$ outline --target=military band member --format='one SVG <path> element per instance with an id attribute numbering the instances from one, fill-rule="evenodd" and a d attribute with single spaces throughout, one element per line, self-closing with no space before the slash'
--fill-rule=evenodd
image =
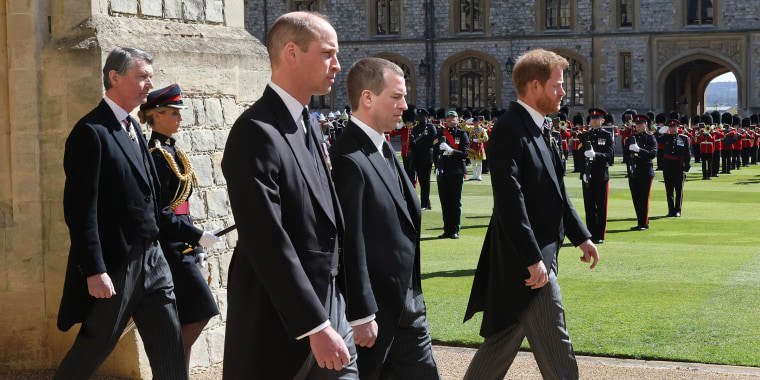
<path id="1" fill-rule="evenodd" d="M 702 167 L 703 180 L 708 180 L 711 178 L 712 168 L 712 157 L 714 150 L 713 137 L 710 126 L 701 122 L 697 124 L 697 131 L 698 137 L 696 142 L 700 147 L 700 152 Z"/>
<path id="2" fill-rule="evenodd" d="M 590 129 L 580 136 L 580 148 L 583 152 L 584 158 L 581 162 L 581 176 L 587 227 L 592 236 L 591 240 L 596 244 L 602 244 L 605 240 L 607 217 L 607 206 L 609 186 L 609 166 L 610 158 L 614 153 L 614 141 L 611 132 L 601 128 L 603 119 L 607 113 L 604 109 L 596 108 L 589 109 Z"/>
<path id="3" fill-rule="evenodd" d="M 411 147 L 413 151 L 412 154 L 413 166 L 418 178 L 420 189 L 420 198 L 421 210 L 431 210 L 430 193 L 430 184 L 431 170 L 433 163 L 433 145 L 437 132 L 432 119 L 428 120 L 429 112 L 423 108 L 418 111 L 418 124 L 413 127 L 412 133 L 412 137 L 414 141 Z"/>
<path id="4" fill-rule="evenodd" d="M 690 168 L 690 150 L 689 137 L 683 134 L 678 134 L 678 128 L 681 123 L 677 120 L 673 119 L 668 122 L 668 132 L 663 138 L 664 145 L 663 166 L 663 174 L 665 185 L 668 208 L 668 217 L 680 217 L 682 207 L 684 179 Z"/>
<path id="5" fill-rule="evenodd" d="M 408 109 L 402 113 L 402 122 L 396 130 L 390 131 L 390 136 L 401 136 L 402 144 L 401 154 L 404 170 L 407 176 L 416 189 L 417 181 L 416 174 L 414 170 L 412 156 L 413 152 L 412 148 L 413 140 L 411 137 L 412 131 L 416 121 L 416 107 L 413 105 L 408 105 Z"/>
<path id="6" fill-rule="evenodd" d="M 651 186 L 654 175 L 653 165 L 653 161 L 656 157 L 657 151 L 657 143 L 652 133 L 648 131 L 648 125 L 651 119 L 646 115 L 636 115 L 633 120 L 635 127 L 635 133 L 627 138 L 624 144 L 624 150 L 629 152 L 627 167 L 628 169 L 628 178 L 629 186 L 638 222 L 637 226 L 632 227 L 631 230 L 643 231 L 648 229 L 648 208 Z"/>
<path id="7" fill-rule="evenodd" d="M 712 177 L 719 177 L 720 166 L 722 153 L 726 146 L 723 142 L 725 135 L 722 128 L 716 127 L 712 128 L 711 134 L 713 135 L 714 152 L 712 162 L 712 171 L 711 173 Z"/>
<path id="8" fill-rule="evenodd" d="M 741 118 L 738 114 L 733 116 L 733 123 L 737 129 L 741 128 L 744 133 L 744 137 L 742 140 L 742 147 L 741 156 L 742 166 L 748 167 L 750 163 L 750 154 L 754 137 L 754 132 L 749 129 L 749 125 L 743 127 Z"/>
<path id="9" fill-rule="evenodd" d="M 486 158 L 485 145 L 489 137 L 487 130 L 488 123 L 484 120 L 476 121 L 476 124 L 469 135 L 470 139 L 470 148 L 468 156 L 472 165 L 473 174 L 471 180 L 481 181 L 483 172 L 483 162 Z"/>
<path id="10" fill-rule="evenodd" d="M 459 122 L 458 113 L 452 110 L 446 113 L 445 127 L 439 131 L 434 142 L 435 169 L 444 226 L 444 231 L 438 238 L 445 238 L 458 239 L 461 222 L 462 192 L 464 177 L 466 173 L 465 161 L 469 152 L 470 141 L 467 133 L 463 130 L 458 128 Z"/>
<path id="11" fill-rule="evenodd" d="M 204 231 L 195 227 L 189 212 L 190 208 L 188 201 L 192 191 L 192 186 L 197 186 L 197 181 L 193 166 L 185 152 L 176 146 L 176 140 L 171 136 L 179 130 L 182 117 L 179 110 L 187 107 L 182 103 L 180 85 L 174 84 L 152 92 L 148 95 L 146 103 L 140 106 L 139 114 L 141 123 L 147 123 L 152 129 L 149 145 L 160 182 L 159 206 L 170 224 L 177 227 L 160 229 L 159 240 L 174 281 L 176 302 L 184 346 L 186 363 L 189 369 L 192 346 L 210 319 L 220 313 L 206 281 L 198 268 L 205 266 L 205 254 L 202 247 L 208 247 L 222 240 L 213 233 L 218 231 Z"/>
<path id="12" fill-rule="evenodd" d="M 572 120 L 572 136 L 570 141 L 571 143 L 571 150 L 573 157 L 573 172 L 581 172 L 580 166 L 584 158 L 583 153 L 580 149 L 580 137 L 584 130 L 584 121 L 582 116 L 580 113 L 576 113 Z"/>

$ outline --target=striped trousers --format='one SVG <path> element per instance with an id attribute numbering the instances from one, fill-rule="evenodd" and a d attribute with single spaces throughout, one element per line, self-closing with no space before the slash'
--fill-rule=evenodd
<path id="1" fill-rule="evenodd" d="M 188 376 L 182 339 L 173 290 L 173 283 L 168 265 L 157 242 L 140 240 L 133 244 L 126 266 L 110 274 L 116 294 L 110 298 L 97 299 L 83 323 L 73 345 L 59 366 L 53 379 L 57 380 L 70 379 L 74 380 L 87 379 L 98 369 L 115 347 L 130 318 L 133 318 L 142 339 L 151 367 L 154 379 L 169 380 L 187 380 Z"/>
<path id="2" fill-rule="evenodd" d="M 527 308 L 520 313 L 517 323 L 492 336 L 487 337 L 474 356 L 466 372 L 464 380 L 503 380 L 518 352 L 524 338 L 527 338 L 543 378 L 548 379 L 568 379 L 575 380 L 579 378 L 579 372 L 571 341 L 567 332 L 563 305 L 555 270 L 550 270 L 548 282 L 531 301 Z"/>

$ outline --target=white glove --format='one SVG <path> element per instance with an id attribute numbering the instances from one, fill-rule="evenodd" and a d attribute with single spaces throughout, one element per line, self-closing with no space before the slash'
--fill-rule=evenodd
<path id="1" fill-rule="evenodd" d="M 477 138 L 473 138 L 472 141 L 477 143 L 478 141 L 478 139 Z"/>
<path id="2" fill-rule="evenodd" d="M 595 158 L 595 153 L 592 147 L 591 149 L 584 152 L 585 157 L 593 160 L 594 156 Z"/>
<path id="3" fill-rule="evenodd" d="M 629 146 L 629 149 L 634 152 L 638 152 L 640 151 L 640 147 L 635 143 Z"/>
<path id="4" fill-rule="evenodd" d="M 203 269 L 205 266 L 206 261 L 206 257 L 205 253 L 201 252 L 195 255 L 195 263 L 198 267 L 199 269 Z"/>
<path id="5" fill-rule="evenodd" d="M 444 151 L 450 154 L 450 153 L 454 151 L 454 149 L 445 142 L 444 142 L 439 145 L 439 149 Z"/>
<path id="6" fill-rule="evenodd" d="M 204 247 L 210 247 L 216 243 L 221 241 L 220 237 L 216 236 L 216 232 L 217 233 L 222 230 L 222 228 L 218 228 L 213 231 L 209 232 L 210 231 L 204 231 L 203 234 L 199 240 L 199 244 Z"/>

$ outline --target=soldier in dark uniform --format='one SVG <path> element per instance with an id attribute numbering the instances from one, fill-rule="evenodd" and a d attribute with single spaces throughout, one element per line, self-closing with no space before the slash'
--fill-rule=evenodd
<path id="1" fill-rule="evenodd" d="M 609 168 L 610 157 L 614 155 L 614 140 L 611 132 L 601 128 L 603 119 L 607 113 L 601 108 L 589 108 L 590 129 L 582 134 L 580 138 L 580 149 L 583 153 L 584 158 L 581 162 L 581 176 L 587 227 L 592 236 L 591 240 L 596 244 L 602 244 L 605 238 L 607 217 L 607 206 L 609 186 Z"/>
<path id="2" fill-rule="evenodd" d="M 447 111 L 446 116 L 446 126 L 438 131 L 434 144 L 434 153 L 436 173 L 444 227 L 444 232 L 438 238 L 445 238 L 458 239 L 461 222 L 462 191 L 466 169 L 465 162 L 469 153 L 470 143 L 467 133 L 458 128 L 459 119 L 457 111 Z"/>
<path id="3" fill-rule="evenodd" d="M 195 227 L 189 212 L 189 205 L 188 201 L 193 185 L 197 186 L 197 181 L 192 164 L 185 153 L 175 145 L 176 141 L 171 135 L 178 132 L 182 118 L 179 110 L 184 108 L 179 85 L 175 84 L 152 92 L 148 95 L 146 103 L 140 106 L 139 116 L 142 123 L 147 123 L 153 131 L 148 142 L 160 182 L 160 201 L 159 206 L 165 217 L 175 228 L 168 229 L 161 227 L 159 235 L 159 241 L 172 275 L 175 286 L 174 290 L 188 370 L 192 346 L 210 319 L 220 313 L 208 286 L 199 269 L 205 265 L 205 254 L 200 246 L 209 247 L 222 240 L 214 234 L 219 230 L 205 232 Z M 178 231 L 171 234 L 166 231 Z"/>
<path id="4" fill-rule="evenodd" d="M 434 124 L 428 122 L 429 112 L 423 108 L 418 111 L 418 123 L 412 128 L 412 137 L 413 143 L 411 143 L 413 167 L 417 175 L 420 187 L 420 200 L 421 210 L 431 210 L 430 193 L 430 184 L 431 170 L 433 162 L 433 145 L 437 132 Z"/>
<path id="5" fill-rule="evenodd" d="M 633 120 L 635 124 L 635 133 L 627 138 L 623 146 L 624 151 L 628 151 L 628 161 L 627 165 L 629 186 L 638 222 L 637 226 L 631 228 L 632 230 L 643 231 L 648 229 L 648 208 L 651 186 L 654 175 L 653 165 L 653 161 L 656 157 L 657 151 L 657 143 L 652 133 L 648 131 L 649 117 L 645 115 L 636 115 Z"/>
<path id="6" fill-rule="evenodd" d="M 681 215 L 684 179 L 690 168 L 690 140 L 688 136 L 678 133 L 678 128 L 681 123 L 677 120 L 673 119 L 668 122 L 668 132 L 663 138 L 664 145 L 663 166 L 663 174 L 668 205 L 668 217 L 680 217 Z"/>

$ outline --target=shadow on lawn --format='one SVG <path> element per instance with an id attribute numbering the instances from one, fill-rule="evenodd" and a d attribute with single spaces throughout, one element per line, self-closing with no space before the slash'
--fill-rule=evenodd
<path id="1" fill-rule="evenodd" d="M 467 277 L 474 276 L 475 272 L 475 269 L 469 269 L 465 270 L 456 270 L 442 271 L 429 273 L 425 273 L 421 274 L 421 279 L 424 280 L 430 278 L 442 277 L 444 278 L 463 277 Z"/>

